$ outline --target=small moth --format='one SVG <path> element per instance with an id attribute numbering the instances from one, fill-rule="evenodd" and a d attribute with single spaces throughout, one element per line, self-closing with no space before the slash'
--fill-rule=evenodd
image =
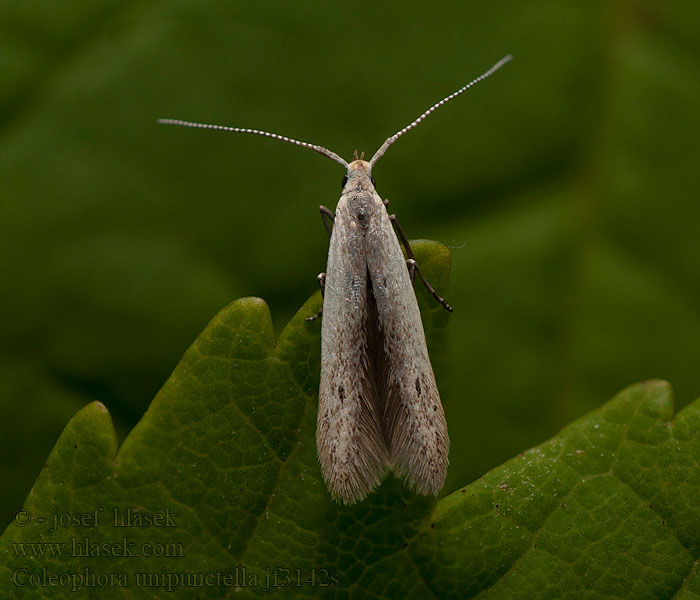
<path id="1" fill-rule="evenodd" d="M 321 215 L 331 238 L 326 271 L 318 276 L 323 294 L 321 368 L 317 425 L 317 450 L 323 478 L 333 498 L 349 505 L 362 500 L 379 485 L 390 468 L 414 490 L 425 495 L 438 494 L 444 484 L 448 463 L 449 440 L 445 418 L 428 353 L 420 314 L 413 288 L 413 279 L 416 272 L 436 299 L 448 310 L 453 310 L 425 280 L 415 260 L 407 239 L 395 217 L 387 212 L 388 201 L 381 199 L 376 190 L 372 170 L 376 163 L 399 137 L 416 126 L 435 110 L 492 74 L 513 58 L 509 54 L 480 76 L 432 106 L 411 123 L 387 139 L 368 162 L 356 154 L 350 163 L 324 147 L 259 130 L 191 122 L 174 119 L 160 119 L 159 123 L 261 135 L 311 149 L 341 164 L 346 170 L 342 185 L 342 193 L 334 213 L 321 205 Z M 408 259 L 404 258 L 396 232 L 403 243 Z"/>

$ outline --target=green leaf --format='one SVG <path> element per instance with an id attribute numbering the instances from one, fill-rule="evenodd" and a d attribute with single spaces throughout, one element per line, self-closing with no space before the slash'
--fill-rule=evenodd
<path id="1" fill-rule="evenodd" d="M 12 473 L 0 500 L 0 517 L 8 524 L 67 419 L 54 408 L 70 395 L 70 413 L 91 398 L 107 404 L 119 434 L 134 427 L 176 362 L 214 314 L 233 298 L 257 294 L 269 303 L 277 335 L 316 286 L 315 275 L 324 268 L 328 247 L 316 206 L 336 204 L 343 169 L 314 153 L 264 138 L 160 127 L 157 117 L 174 117 L 263 129 L 322 144 L 348 159 L 354 148 L 370 152 L 421 112 L 509 52 L 515 60 L 496 75 L 438 111 L 394 145 L 373 170 L 380 195 L 388 197 L 408 236 L 438 239 L 452 248 L 451 352 L 440 377 L 442 395 L 469 399 L 447 408 L 453 442 L 447 491 L 455 490 L 593 409 L 628 383 L 658 376 L 673 382 L 679 407 L 691 402 L 700 386 L 700 277 L 700 180 L 697 176 L 700 92 L 697 46 L 700 3 L 695 0 L 472 2 L 450 0 L 435 8 L 421 0 L 370 2 L 233 2 L 226 0 L 150 3 L 109 0 L 42 2 L 9 0 L 0 9 L 0 287 L 0 364 L 24 364 L 0 403 L 20 405 L 0 412 L 0 439 L 33 438 L 34 447 L 0 455 L 0 469 Z"/>
<path id="2" fill-rule="evenodd" d="M 320 308 L 320 293 L 306 303 L 275 342 L 269 311 L 263 300 L 239 299 L 220 312 L 196 340 L 119 450 L 110 416 L 97 401 L 83 408 L 66 427 L 24 506 L 0 540 L 1 576 L 7 598 L 94 597 L 97 583 L 101 598 L 151 598 L 173 590 L 179 598 L 220 598 L 235 591 L 238 598 L 265 595 L 268 585 L 287 595 L 394 598 L 457 597 L 521 598 L 570 597 L 689 598 L 700 589 L 694 568 L 700 549 L 700 438 L 700 400 L 673 417 L 672 393 L 665 382 L 653 381 L 628 388 L 600 409 L 575 422 L 551 440 L 527 452 L 441 500 L 414 496 L 392 477 L 364 502 L 346 508 L 332 502 L 319 475 L 314 440 L 318 375 L 319 323 L 303 321 Z M 414 244 L 425 273 L 441 290 L 445 287 L 450 255 L 443 246 L 428 242 Z M 434 304 L 423 313 L 432 355 L 444 346 L 445 312 Z M 66 552 L 79 548 L 91 556 L 54 556 L 62 548 Z M 428 293 L 419 288 L 419 302 L 425 306 Z M 454 406 L 465 398 L 444 398 Z"/>
<path id="3" fill-rule="evenodd" d="M 666 382 L 654 380 L 626 388 L 603 407 L 571 424 L 553 439 L 526 452 L 438 503 L 429 528 L 420 534 L 410 552 L 436 596 L 499 598 L 695 598 L 700 591 L 696 562 L 700 554 L 700 401 L 693 403 L 675 416 L 671 388 Z"/>

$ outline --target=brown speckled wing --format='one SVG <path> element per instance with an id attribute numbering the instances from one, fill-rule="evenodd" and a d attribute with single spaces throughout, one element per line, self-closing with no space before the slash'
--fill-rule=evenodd
<path id="1" fill-rule="evenodd" d="M 381 404 L 375 380 L 378 365 L 370 357 L 377 345 L 376 311 L 369 300 L 371 296 L 367 271 L 365 240 L 348 210 L 345 195 L 338 204 L 330 245 L 324 295 L 322 325 L 321 375 L 317 424 L 317 450 L 323 477 L 332 496 L 346 504 L 361 500 L 381 482 L 386 470 L 388 453 L 381 425 Z"/>
<path id="2" fill-rule="evenodd" d="M 386 364 L 386 376 L 380 379 L 380 397 L 384 398 L 383 429 L 389 452 L 389 461 L 396 474 L 404 479 L 410 487 L 423 494 L 438 494 L 444 483 L 448 464 L 449 437 L 445 418 L 428 353 L 419 309 L 404 257 L 383 204 L 366 235 L 367 264 L 377 309 L 378 321 Z M 382 201 L 376 196 L 376 203 Z"/>

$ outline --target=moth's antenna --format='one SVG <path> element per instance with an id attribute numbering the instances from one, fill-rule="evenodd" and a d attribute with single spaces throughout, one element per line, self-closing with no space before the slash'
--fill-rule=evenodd
<path id="1" fill-rule="evenodd" d="M 161 124 L 173 125 L 196 128 L 219 130 L 239 133 L 243 133 L 259 135 L 271 138 L 313 150 L 322 155 L 325 156 L 347 168 L 348 164 L 344 159 L 333 152 L 321 146 L 283 136 L 278 134 L 247 128 L 242 128 L 212 124 L 198 123 L 175 119 L 161 118 L 157 122 Z"/>
<path id="2" fill-rule="evenodd" d="M 461 88 L 438 102 L 432 106 L 423 113 L 414 121 L 387 139 L 374 155 L 370 161 L 370 166 L 373 166 L 384 154 L 389 147 L 402 135 L 415 127 L 438 108 L 442 106 L 454 98 L 460 95 L 476 84 L 487 78 L 499 69 L 514 57 L 509 54 L 500 60 L 484 73 Z"/>

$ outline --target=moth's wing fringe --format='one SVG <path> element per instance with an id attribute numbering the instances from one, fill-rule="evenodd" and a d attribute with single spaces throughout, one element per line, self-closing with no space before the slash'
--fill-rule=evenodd
<path id="1" fill-rule="evenodd" d="M 396 475 L 404 480 L 411 489 L 425 495 L 431 494 L 437 495 L 442 488 L 445 480 L 448 464 L 449 441 L 444 413 L 437 392 L 422 403 L 414 392 L 413 397 L 404 395 L 404 400 L 392 403 L 389 419 L 390 463 Z"/>
<path id="2" fill-rule="evenodd" d="M 388 462 L 388 452 L 376 418 L 376 414 L 371 403 L 359 388 L 355 398 L 350 397 L 345 399 L 345 403 L 354 403 L 357 413 L 353 418 L 340 422 L 342 426 L 330 429 L 319 423 L 317 443 L 323 478 L 333 498 L 346 504 L 351 504 L 361 500 L 380 484 L 385 475 Z"/>

